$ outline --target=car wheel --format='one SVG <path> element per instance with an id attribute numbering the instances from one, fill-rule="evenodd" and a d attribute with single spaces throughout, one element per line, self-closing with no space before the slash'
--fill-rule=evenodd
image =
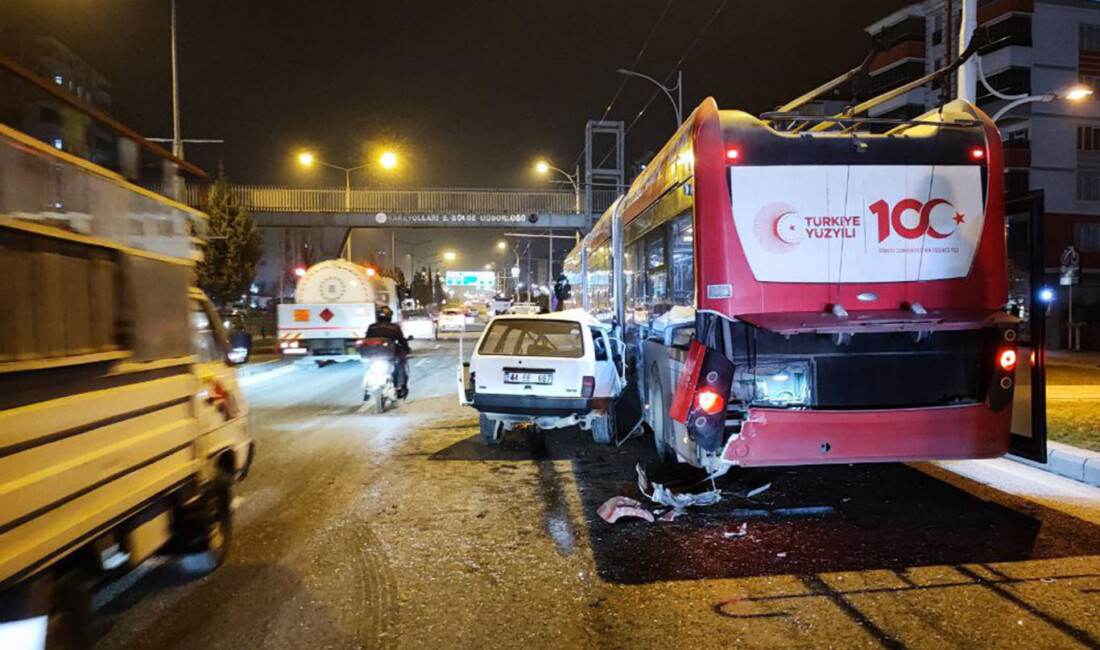
<path id="1" fill-rule="evenodd" d="M 613 442 L 615 435 L 615 425 L 613 412 L 613 408 L 606 413 L 596 418 L 592 421 L 591 432 L 593 440 L 598 444 L 605 445 L 609 445 Z"/>
<path id="2" fill-rule="evenodd" d="M 84 571 L 71 571 L 60 577 L 53 584 L 50 591 L 50 606 L 48 618 L 45 649 L 50 650 L 75 650 L 89 647 L 91 643 L 92 621 L 92 597 L 87 585 L 88 581 Z"/>
<path id="3" fill-rule="evenodd" d="M 671 463 L 674 458 L 674 453 L 667 440 L 666 433 L 670 428 L 668 421 L 668 414 L 664 402 L 663 392 L 658 377 L 658 367 L 654 365 L 651 371 L 648 386 L 648 402 L 657 458 L 663 463 Z"/>
<path id="4" fill-rule="evenodd" d="M 488 446 L 495 446 L 499 445 L 503 437 L 503 431 L 504 427 L 503 422 L 489 418 L 484 414 L 480 414 L 479 423 L 481 436 Z"/>
<path id="5" fill-rule="evenodd" d="M 233 523 L 232 519 L 233 479 L 229 473 L 223 470 L 204 493 L 197 509 L 197 534 L 193 543 L 193 555 L 184 558 L 183 563 L 185 569 L 190 572 L 203 575 L 211 572 L 223 564 L 230 546 Z"/>

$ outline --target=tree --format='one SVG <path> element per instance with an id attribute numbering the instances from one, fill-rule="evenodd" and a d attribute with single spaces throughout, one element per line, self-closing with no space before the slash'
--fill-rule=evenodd
<path id="1" fill-rule="evenodd" d="M 223 166 L 219 165 L 218 177 L 210 188 L 203 208 L 208 216 L 204 259 L 197 267 L 197 284 L 221 309 L 248 293 L 255 276 L 258 263 L 262 254 L 262 240 L 254 221 L 231 193 Z"/>
<path id="2" fill-rule="evenodd" d="M 381 274 L 383 277 L 387 277 L 393 280 L 397 288 L 399 300 L 404 300 L 409 293 L 409 288 L 406 283 L 406 279 L 403 270 L 397 267 L 383 270 Z"/>
<path id="3" fill-rule="evenodd" d="M 432 302 L 432 290 L 428 270 L 422 267 L 422 269 L 414 274 L 411 286 L 411 293 L 413 298 L 421 307 L 425 307 Z"/>
<path id="4" fill-rule="evenodd" d="M 443 279 L 437 271 L 434 280 L 434 290 L 433 294 L 434 302 L 439 305 L 444 305 L 447 301 L 447 295 Z"/>

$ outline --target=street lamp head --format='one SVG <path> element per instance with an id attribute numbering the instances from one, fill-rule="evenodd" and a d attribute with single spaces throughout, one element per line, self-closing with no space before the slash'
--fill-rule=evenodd
<path id="1" fill-rule="evenodd" d="M 458 255 L 453 251 L 447 251 L 442 255 L 446 261 L 454 261 Z"/>
<path id="2" fill-rule="evenodd" d="M 379 159 L 379 163 L 385 170 L 393 170 L 397 165 L 398 161 L 396 153 L 391 151 L 387 151 L 382 153 Z"/>
<path id="3" fill-rule="evenodd" d="M 507 248 L 507 244 L 505 241 L 501 240 L 497 242 L 497 248 L 500 250 L 504 250 Z"/>
<path id="4" fill-rule="evenodd" d="M 545 174 L 549 171 L 550 167 L 548 163 L 542 160 L 541 160 L 536 163 L 535 170 L 540 174 Z"/>
<path id="5" fill-rule="evenodd" d="M 298 162 L 303 166 L 308 167 L 312 165 L 314 161 L 314 155 L 309 152 L 301 152 L 298 156 Z"/>
<path id="6" fill-rule="evenodd" d="M 1079 86 L 1074 86 L 1059 93 L 1062 98 L 1071 101 L 1079 101 L 1087 98 L 1093 95 L 1093 90 L 1085 86 Z"/>

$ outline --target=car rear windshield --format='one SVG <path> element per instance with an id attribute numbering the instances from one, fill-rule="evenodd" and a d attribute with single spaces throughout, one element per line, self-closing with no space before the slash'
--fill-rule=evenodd
<path id="1" fill-rule="evenodd" d="M 583 356 L 583 337 L 581 325 L 573 322 L 542 319 L 499 319 L 493 321 L 479 349 L 480 355 L 496 355 L 542 357 L 579 358 Z"/>

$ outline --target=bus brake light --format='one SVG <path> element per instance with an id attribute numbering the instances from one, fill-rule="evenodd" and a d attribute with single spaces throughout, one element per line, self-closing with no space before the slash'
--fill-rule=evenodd
<path id="1" fill-rule="evenodd" d="M 698 394 L 696 399 L 699 408 L 709 415 L 713 415 L 724 409 L 724 399 L 717 393 L 710 389 L 703 389 Z"/>
<path id="2" fill-rule="evenodd" d="M 738 148 L 734 147 L 729 147 L 726 151 L 726 156 L 727 160 L 731 161 L 735 161 L 739 160 L 740 156 L 740 152 Z"/>
<path id="3" fill-rule="evenodd" d="M 972 159 L 976 160 L 980 160 L 984 159 L 985 155 L 985 149 L 978 147 L 976 147 L 971 150 L 970 154 Z"/>
<path id="4" fill-rule="evenodd" d="M 1004 371 L 1009 372 L 1013 370 L 1017 361 L 1017 355 L 1014 349 L 1006 349 L 1000 354 L 999 361 L 1000 366 Z"/>

